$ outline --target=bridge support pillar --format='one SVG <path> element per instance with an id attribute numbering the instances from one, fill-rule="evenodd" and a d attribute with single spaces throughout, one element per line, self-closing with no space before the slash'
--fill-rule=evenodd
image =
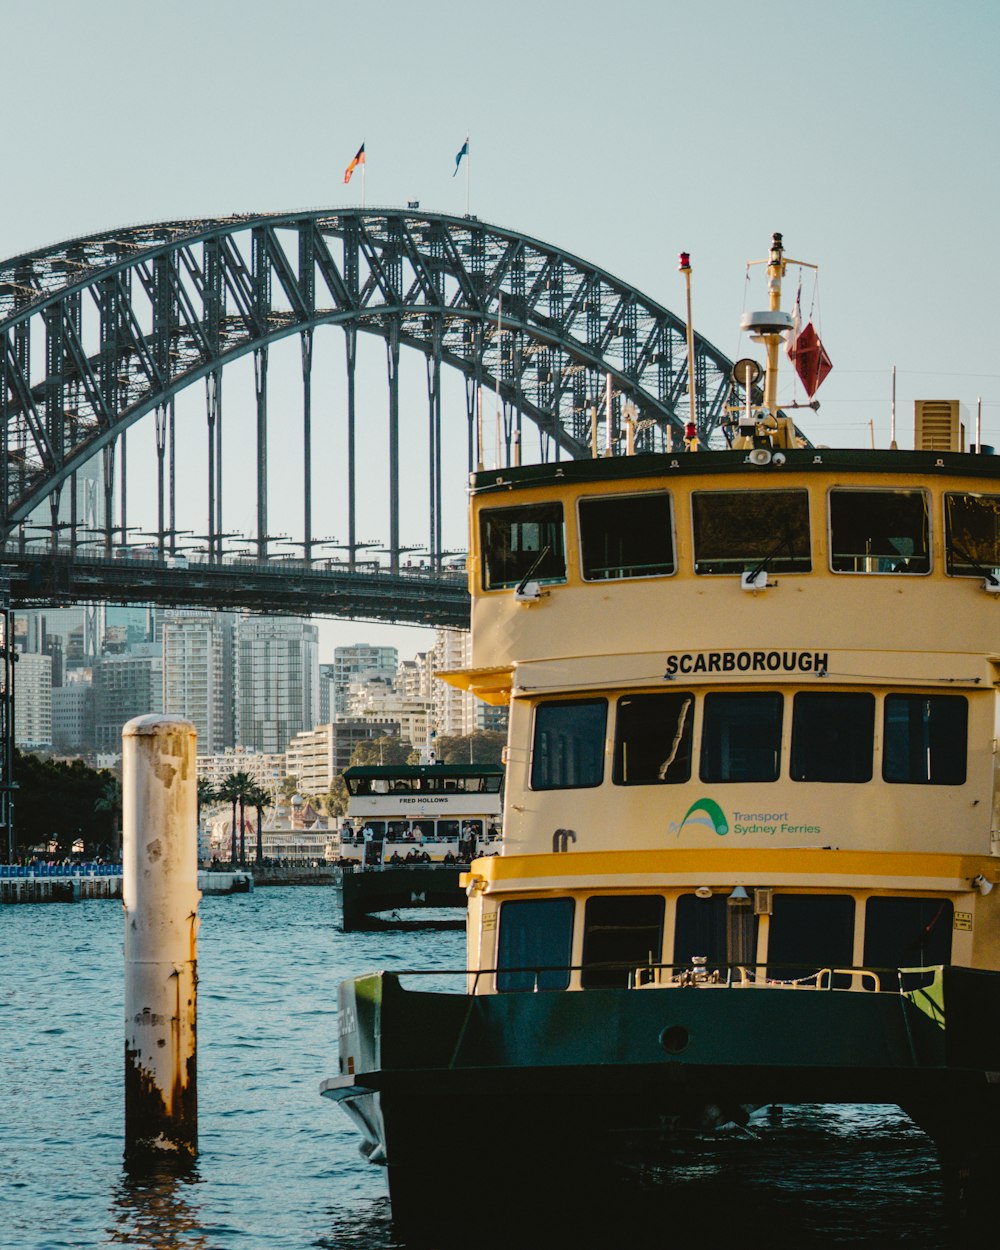
<path id="1" fill-rule="evenodd" d="M 399 572 L 400 560 L 399 513 L 399 378 L 400 326 L 398 318 L 391 318 L 387 340 L 387 358 L 389 385 L 389 480 L 390 529 L 389 550 L 391 572 Z"/>
<path id="2" fill-rule="evenodd" d="M 268 556 L 268 506 L 267 447 L 268 441 L 267 418 L 267 385 L 268 347 L 262 347 L 254 350 L 254 368 L 257 422 L 257 554 L 259 561 L 266 561 Z"/>

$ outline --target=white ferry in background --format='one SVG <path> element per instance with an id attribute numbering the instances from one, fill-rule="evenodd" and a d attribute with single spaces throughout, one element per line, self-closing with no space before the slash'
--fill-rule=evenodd
<path id="1" fill-rule="evenodd" d="M 459 874 L 474 858 L 499 854 L 504 768 L 499 765 L 354 765 L 343 772 L 349 795 L 347 819 L 341 830 L 340 856 L 341 926 L 345 933 L 359 929 L 438 928 L 464 927 L 464 918 L 455 917 L 455 909 L 465 910 L 467 898 Z"/>
<path id="2" fill-rule="evenodd" d="M 460 1245 L 506 1220 L 578 1234 L 602 1214 L 618 1222 L 637 1209 L 636 1179 L 673 1175 L 695 1136 L 772 1104 L 898 1104 L 933 1140 L 940 1154 L 949 1214 L 970 1245 L 995 1240 L 995 1189 L 1000 1170 L 1000 626 L 1000 457 L 967 449 L 956 403 L 918 402 L 914 451 L 807 447 L 776 403 L 779 348 L 794 324 L 779 302 L 787 260 L 778 234 L 767 257 L 769 308 L 743 319 L 768 356 L 762 395 L 755 361 L 737 362 L 728 449 L 593 458 L 479 472 L 472 476 L 470 559 L 474 667 L 447 679 L 510 709 L 502 852 L 468 871 L 468 973 L 463 993 L 435 993 L 383 971 L 341 985 L 339 1071 L 321 1087 L 353 1117 L 371 1160 L 387 1165 L 393 1217 L 404 1231 L 427 1222 L 443 1241 L 449 1201 Z M 768 1244 L 767 1227 L 740 1225 L 739 1210 L 699 1211 L 678 1185 L 646 1191 L 665 1245 L 687 1214 L 700 1244 Z M 442 1162 L 467 1146 L 475 1179 L 455 1197 L 439 1194 Z M 829 1179 L 848 1202 L 850 1181 Z"/>
<path id="3" fill-rule="evenodd" d="M 500 840 L 504 768 L 500 765 L 433 764 L 419 765 L 355 765 L 342 772 L 349 796 L 347 816 L 340 833 L 343 856 L 368 850 L 367 863 L 388 863 L 413 852 L 426 854 L 429 862 L 469 862 L 475 855 L 498 853 Z"/>

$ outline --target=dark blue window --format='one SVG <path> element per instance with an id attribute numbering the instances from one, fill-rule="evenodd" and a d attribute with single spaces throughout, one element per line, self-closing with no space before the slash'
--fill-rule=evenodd
<path id="1" fill-rule="evenodd" d="M 603 699 L 543 703 L 536 706 L 531 771 L 531 787 L 535 790 L 596 787 L 602 783 L 607 711 L 607 701 Z"/>
<path id="2" fill-rule="evenodd" d="M 502 992 L 565 989 L 569 983 L 574 905 L 573 898 L 562 898 L 503 902 L 500 911 L 499 946 L 497 958 L 497 989 Z"/>
<path id="3" fill-rule="evenodd" d="M 764 693 L 738 694 L 709 693 L 705 696 L 700 775 L 702 781 L 715 783 L 734 782 L 767 782 L 776 780 L 779 772 L 783 707 L 783 696 L 779 693 Z"/>
<path id="4" fill-rule="evenodd" d="M 885 699 L 883 763 L 883 777 L 887 782 L 917 784 L 959 785 L 965 783 L 967 748 L 967 700 L 961 696 L 937 695 L 888 695 Z"/>

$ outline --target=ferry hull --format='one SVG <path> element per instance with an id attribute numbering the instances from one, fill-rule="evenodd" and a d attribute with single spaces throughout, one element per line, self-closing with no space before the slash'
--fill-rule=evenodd
<path id="1" fill-rule="evenodd" d="M 944 968 L 932 995 L 726 987 L 459 996 L 403 990 L 394 974 L 380 973 L 341 986 L 341 1075 L 324 1083 L 323 1094 L 340 1102 L 365 1136 L 364 1152 L 374 1161 L 387 1164 L 394 1222 L 416 1229 L 428 1218 L 428 1195 L 440 1180 L 442 1160 L 455 1156 L 456 1143 L 472 1141 L 477 1171 L 505 1178 L 511 1218 L 531 1221 L 535 1201 L 558 1201 L 558 1191 L 584 1219 L 591 1196 L 605 1214 L 618 1198 L 636 1212 L 636 1180 L 675 1159 L 679 1142 L 727 1121 L 745 1119 L 746 1107 L 785 1103 L 896 1103 L 933 1137 L 940 1151 L 952 1214 L 958 1221 L 977 1221 L 976 1201 L 992 1192 L 975 1178 L 996 1173 L 1000 1148 L 1000 974 Z M 441 1209 L 433 1203 L 434 1229 L 440 1231 Z"/>

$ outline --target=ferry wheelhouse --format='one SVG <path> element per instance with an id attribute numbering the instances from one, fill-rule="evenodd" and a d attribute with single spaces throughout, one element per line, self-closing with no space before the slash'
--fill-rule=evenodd
<path id="1" fill-rule="evenodd" d="M 1000 1151 L 1000 685 L 1000 458 L 964 450 L 958 433 L 919 427 L 914 452 L 806 447 L 774 403 L 778 350 L 791 319 L 779 311 L 786 261 L 777 235 L 768 262 L 770 309 L 753 324 L 769 358 L 762 404 L 749 367 L 730 449 L 570 461 L 482 472 L 472 477 L 470 559 L 474 666 L 453 680 L 510 710 L 502 855 L 474 862 L 468 875 L 468 976 L 464 995 L 422 992 L 383 972 L 341 986 L 339 1074 L 323 1084 L 360 1126 L 370 1158 L 387 1165 L 394 1217 L 416 1221 L 441 1164 L 457 1141 L 474 1140 L 481 1173 L 505 1177 L 510 1203 L 607 1201 L 631 1163 L 654 1161 L 687 1133 L 745 1119 L 753 1108 L 774 1103 L 897 1103 L 937 1143 L 954 1218 L 972 1220 L 989 1206 Z"/>

